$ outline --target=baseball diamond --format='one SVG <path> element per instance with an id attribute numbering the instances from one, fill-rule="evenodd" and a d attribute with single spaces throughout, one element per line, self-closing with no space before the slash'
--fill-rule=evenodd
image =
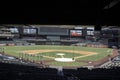
<path id="1" fill-rule="evenodd" d="M 59 65 L 64 66 L 84 66 L 88 64 L 89 64 L 90 61 L 93 62 L 97 61 L 108 56 L 108 55 L 112 55 L 111 53 L 112 49 L 108 48 L 98 48 L 86 47 L 70 46 L 62 46 L 54 45 L 56 46 L 50 45 L 52 46 L 46 45 L 37 45 L 33 46 L 6 46 L 4 47 L 5 51 L 6 54 L 11 55 L 18 57 L 21 57 L 28 60 L 28 57 L 30 61 L 36 61 L 34 62 L 38 63 L 43 60 L 44 64 L 52 65 L 61 66 Z M 64 58 L 70 58 L 76 60 L 73 62 L 64 62 L 64 59 L 63 62 L 56 61 L 55 59 L 58 58 L 62 58 L 56 54 L 58 54 L 59 53 L 63 53 Z M 52 60 L 52 62 L 49 62 L 49 60 Z"/>

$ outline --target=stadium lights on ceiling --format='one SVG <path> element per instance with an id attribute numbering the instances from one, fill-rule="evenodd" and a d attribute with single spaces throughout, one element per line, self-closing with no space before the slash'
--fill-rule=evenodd
<path id="1" fill-rule="evenodd" d="M 105 5 L 104 9 L 109 9 L 116 5 L 116 4 L 120 2 L 120 0 L 114 0 L 106 6 Z"/>

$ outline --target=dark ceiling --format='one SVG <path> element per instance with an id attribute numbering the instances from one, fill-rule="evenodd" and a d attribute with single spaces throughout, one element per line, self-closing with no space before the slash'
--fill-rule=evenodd
<path id="1" fill-rule="evenodd" d="M 39 4 L 39 5 L 36 4 L 35 6 L 29 5 L 33 7 L 30 7 L 22 9 L 18 9 L 10 14 L 7 15 L 7 17 L 4 17 L 9 21 L 13 21 L 14 24 L 14 21 L 20 23 L 29 23 L 29 24 L 33 23 L 42 24 L 90 24 L 107 25 L 119 25 L 120 21 L 119 18 L 120 20 L 120 2 L 119 2 L 120 0 L 83 0 L 75 1 L 69 0 L 65 2 L 60 1 L 56 0 L 56 2 L 52 3 L 51 2 L 47 2 L 43 5 Z M 117 4 L 112 7 L 108 9 L 104 9 L 104 7 L 114 2 L 118 1 Z M 14 14 L 19 14 L 13 18 Z M 29 6 L 28 4 L 27 6 Z M 109 5 L 108 7 L 110 7 Z M 12 17 L 11 15 L 12 13 Z"/>
<path id="2" fill-rule="evenodd" d="M 110 7 L 108 5 L 114 2 L 115 1 L 117 0 L 81 0 L 78 2 L 74 3 L 74 2 L 71 4 L 72 6 L 67 10 L 66 8 L 65 15 L 66 13 L 64 20 L 67 20 L 72 23 L 72 22 L 82 24 L 94 24 L 109 25 L 119 25 L 120 23 L 120 10 L 119 12 L 120 8 L 119 10 L 120 6 L 120 2 L 119 2 L 115 5 L 112 7 L 108 9 L 104 9 L 105 5 L 106 6 Z M 74 4 L 73 6 L 72 4 Z"/>

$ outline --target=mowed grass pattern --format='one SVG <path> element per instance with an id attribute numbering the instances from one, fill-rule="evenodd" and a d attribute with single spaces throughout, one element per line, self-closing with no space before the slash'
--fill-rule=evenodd
<path id="1" fill-rule="evenodd" d="M 74 56 L 74 57 L 77 56 L 81 56 L 84 54 L 78 54 L 74 53 L 74 51 L 78 50 L 79 51 L 83 51 L 94 52 L 98 53 L 98 54 L 90 56 L 82 57 L 83 58 L 78 58 L 78 60 L 87 60 L 94 61 L 99 60 L 105 57 L 106 57 L 106 56 L 111 54 L 111 52 L 107 52 L 108 50 L 112 51 L 112 49 L 108 48 L 98 48 L 86 47 L 72 46 L 60 46 L 46 45 L 37 45 L 33 46 L 4 46 L 5 52 L 7 54 L 11 55 L 16 56 L 18 57 L 20 52 L 27 50 L 73 50 L 73 53 L 71 52 L 72 53 L 62 52 L 51 52 L 41 53 L 37 55 L 46 55 L 54 57 L 60 57 L 55 54 L 59 53 L 63 53 L 65 54 L 64 56 L 69 58 L 70 56 L 70 58 Z M 31 61 L 32 59 L 37 60 L 51 60 L 47 58 L 42 57 L 44 58 L 41 59 L 38 59 L 38 57 L 33 57 L 35 58 L 31 57 L 30 56 Z M 60 65 L 64 65 L 64 63 L 58 62 L 52 62 L 54 63 L 49 63 L 53 65 L 53 64 L 57 65 L 56 64 Z M 79 64 L 77 63 L 73 63 L 73 65 L 75 64 Z M 80 63 L 80 65 L 83 65 L 83 63 Z"/>

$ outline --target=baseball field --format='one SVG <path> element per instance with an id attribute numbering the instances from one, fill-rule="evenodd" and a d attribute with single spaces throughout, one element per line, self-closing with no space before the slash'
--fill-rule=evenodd
<path id="1" fill-rule="evenodd" d="M 32 61 L 38 62 L 42 61 L 46 63 L 45 64 L 57 66 L 83 66 L 87 64 L 87 61 L 96 61 L 101 59 L 107 56 L 112 54 L 112 49 L 108 48 L 97 48 L 87 47 L 71 46 L 60 46 L 54 45 L 56 46 L 52 45 L 37 45 L 33 46 L 4 46 L 4 48 L 5 54 L 12 55 L 12 56 L 21 57 L 24 59 Z M 70 59 L 70 60 L 74 59 L 75 60 L 70 62 L 68 61 L 65 62 L 64 59 L 66 60 Z M 59 61 L 57 61 L 57 59 L 62 59 Z"/>

